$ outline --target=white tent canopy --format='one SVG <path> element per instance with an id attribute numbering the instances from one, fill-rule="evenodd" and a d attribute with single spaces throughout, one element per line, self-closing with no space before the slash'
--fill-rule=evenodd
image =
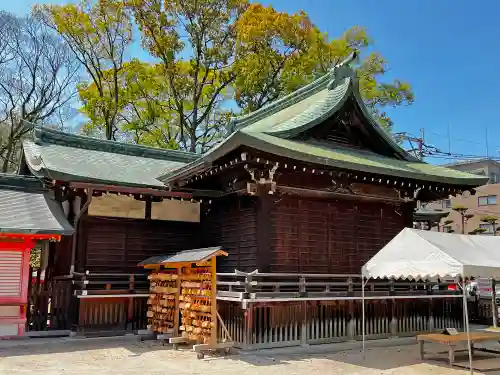
<path id="1" fill-rule="evenodd" d="M 406 228 L 401 232 L 362 267 L 363 280 L 362 284 L 363 344 L 363 353 L 365 349 L 365 306 L 364 299 L 365 279 L 376 278 L 397 278 L 428 279 L 440 277 L 469 277 L 500 278 L 500 236 L 462 235 L 412 229 Z M 468 343 L 470 374 L 473 374 L 472 361 L 472 353 L 468 318 L 466 290 L 463 286 L 463 298 L 464 320 Z"/>
<path id="2" fill-rule="evenodd" d="M 470 277 L 500 278 L 500 236 L 474 235 L 462 235 L 405 228 L 362 267 L 362 275 L 366 278 L 393 278 L 429 279 L 439 277 L 455 277 L 459 276 Z"/>

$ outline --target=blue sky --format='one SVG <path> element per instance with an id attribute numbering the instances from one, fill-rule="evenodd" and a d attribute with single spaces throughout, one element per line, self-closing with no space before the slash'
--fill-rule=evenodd
<path id="1" fill-rule="evenodd" d="M 488 155 L 500 158 L 500 131 L 498 113 L 500 102 L 500 0 L 482 0 L 475 7 L 470 0 L 434 0 L 406 1 L 384 0 L 274 0 L 265 2 L 282 11 L 294 12 L 301 9 L 305 10 L 316 25 L 334 38 L 350 27 L 357 25 L 366 27 L 375 41 L 374 49 L 380 52 L 389 61 L 390 67 L 389 77 L 395 77 L 411 82 L 415 93 L 415 103 L 411 106 L 387 110 L 395 122 L 394 131 L 405 131 L 416 135 L 420 135 L 420 128 L 425 128 L 425 141 L 445 151 L 483 156 L 487 154 L 486 139 L 488 134 Z M 37 0 L 2 0 L 0 9 L 25 15 Z M 430 162 L 443 163 L 449 160 L 429 158 Z M 53 0 L 52 3 L 63 3 L 67 0 Z"/>

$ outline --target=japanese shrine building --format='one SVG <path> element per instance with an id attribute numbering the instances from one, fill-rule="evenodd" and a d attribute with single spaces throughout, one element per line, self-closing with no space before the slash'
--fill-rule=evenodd
<path id="1" fill-rule="evenodd" d="M 421 162 L 401 149 L 373 119 L 361 98 L 355 73 L 347 61 L 305 87 L 251 114 L 234 119 L 230 125 L 231 135 L 208 153 L 200 156 L 180 151 L 157 149 L 89 138 L 36 127 L 32 139 L 24 140 L 21 173 L 33 175 L 45 181 L 63 204 L 70 222 L 76 222 L 76 247 L 70 260 L 71 246 L 59 255 L 58 274 L 70 273 L 70 266 L 81 271 L 132 271 L 137 263 L 146 257 L 195 247 L 222 246 L 230 255 L 220 263 L 220 271 L 251 270 L 282 272 L 359 273 L 360 266 L 406 226 L 411 226 L 416 201 L 431 201 L 469 190 L 484 183 L 486 178 Z M 96 214 L 88 215 L 89 192 L 98 197 L 110 192 L 129 196 L 137 201 L 134 213 L 105 218 Z M 161 201 L 168 199 L 201 202 L 199 219 L 188 222 L 173 221 L 159 211 Z"/>
<path id="2" fill-rule="evenodd" d="M 219 246 L 230 255 L 216 264 L 218 272 L 249 271 L 308 274 L 359 274 L 361 266 L 405 227 L 412 227 L 416 201 L 427 202 L 458 194 L 484 184 L 487 178 L 424 163 L 406 153 L 374 120 L 362 101 L 355 72 L 346 61 L 310 84 L 251 114 L 234 119 L 230 124 L 230 135 L 210 151 L 202 156 L 180 151 L 164 150 L 89 138 L 36 126 L 30 137 L 23 142 L 23 156 L 20 173 L 38 178 L 52 191 L 76 234 L 50 246 L 50 275 L 72 277 L 71 293 L 80 299 L 77 326 L 140 326 L 140 322 L 131 323 L 130 315 L 145 308 L 136 296 L 139 283 L 133 274 L 141 272 L 136 264 L 151 256 L 172 254 L 185 249 Z M 91 274 L 128 276 L 114 285 L 109 279 L 89 281 Z M 93 291 L 106 299 L 86 299 Z M 110 317 L 105 311 L 122 311 Z"/>
<path id="3" fill-rule="evenodd" d="M 69 236 L 73 234 L 74 230 L 65 217 L 60 203 L 55 200 L 51 191 L 45 188 L 39 180 L 33 177 L 0 174 L 0 318 L 0 338 L 23 336 L 27 326 L 27 321 L 32 313 L 28 299 L 31 278 L 30 269 L 30 251 L 36 246 L 45 246 L 48 241 L 60 241 L 62 236 Z M 42 258 L 38 261 L 43 263 Z"/>
<path id="4" fill-rule="evenodd" d="M 190 164 L 164 174 L 160 179 L 171 189 L 201 189 L 222 191 L 223 198 L 218 199 L 202 219 L 204 246 L 221 245 L 230 255 L 222 261 L 221 270 L 227 271 L 257 269 L 261 272 L 338 273 L 358 273 L 363 264 L 406 226 L 411 227 L 416 201 L 426 202 L 473 189 L 484 182 L 485 178 L 421 162 L 401 149 L 374 120 L 362 101 L 356 74 L 345 62 L 309 85 L 253 113 L 233 120 L 230 126 L 232 134 L 217 147 Z"/>

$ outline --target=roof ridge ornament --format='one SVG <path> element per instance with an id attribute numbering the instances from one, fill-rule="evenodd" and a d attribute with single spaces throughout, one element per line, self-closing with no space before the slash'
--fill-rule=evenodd
<path id="1" fill-rule="evenodd" d="M 356 50 L 340 63 L 336 65 L 331 69 L 329 74 L 334 77 L 328 82 L 327 89 L 332 90 L 340 84 L 340 81 L 346 78 L 350 78 L 354 76 L 354 69 L 349 65 L 359 57 L 359 53 Z"/>

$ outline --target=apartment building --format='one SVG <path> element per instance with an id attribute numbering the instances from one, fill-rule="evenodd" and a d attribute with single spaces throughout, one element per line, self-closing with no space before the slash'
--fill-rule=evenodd
<path id="1" fill-rule="evenodd" d="M 466 214 L 474 216 L 465 220 L 464 231 L 466 234 L 478 228 L 482 228 L 486 230 L 484 234 L 493 235 L 493 228 L 491 224 L 481 222 L 481 217 L 488 216 L 493 216 L 498 217 L 500 223 L 500 162 L 490 159 L 482 159 L 478 160 L 461 162 L 445 165 L 449 168 L 471 173 L 485 175 L 490 177 L 489 184 L 476 188 L 476 195 L 451 197 L 447 199 L 430 203 L 425 206 L 426 211 L 449 212 L 448 216 L 442 219 L 439 228 L 440 231 L 448 231 L 452 230 L 456 233 L 462 233 L 462 219 L 461 214 L 451 209 L 459 205 L 468 208 Z M 444 224 L 448 220 L 452 220 L 452 224 Z M 434 227 L 433 230 L 438 230 L 438 227 Z"/>
<path id="2" fill-rule="evenodd" d="M 488 176 L 490 177 L 489 183 L 492 184 L 500 183 L 500 162 L 492 159 L 486 158 L 481 159 L 471 160 L 456 162 L 451 164 L 443 165 L 448 168 L 470 173 Z"/>

